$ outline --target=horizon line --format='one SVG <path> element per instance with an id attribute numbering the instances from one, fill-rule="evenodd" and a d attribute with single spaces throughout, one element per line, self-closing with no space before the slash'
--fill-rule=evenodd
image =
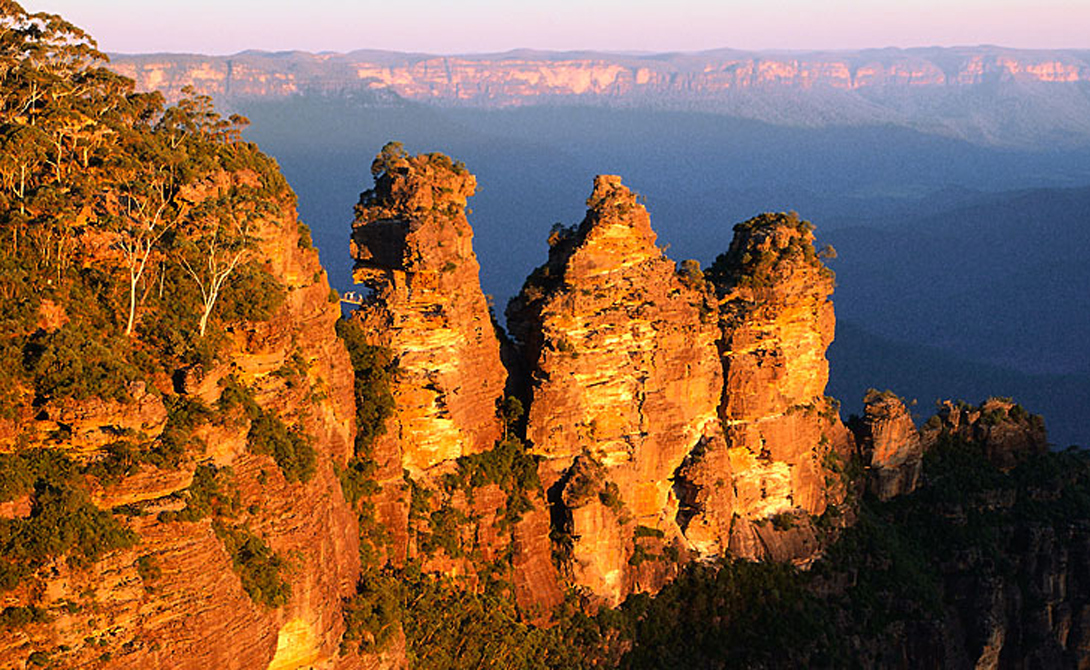
<path id="1" fill-rule="evenodd" d="M 555 49 L 523 47 L 494 51 L 433 52 L 362 47 L 346 51 L 329 50 L 313 51 L 305 49 L 272 49 L 250 48 L 228 53 L 219 53 L 192 51 L 160 51 L 136 52 L 103 51 L 109 57 L 174 56 L 190 56 L 220 58 L 256 54 L 278 55 L 289 54 L 303 54 L 315 56 L 347 56 L 363 52 L 369 52 L 405 56 L 444 57 L 493 57 L 524 53 L 532 53 L 556 55 L 575 54 L 596 54 L 620 57 L 649 58 L 668 56 L 698 56 L 726 52 L 735 52 L 741 54 L 782 54 L 789 55 L 852 54 L 881 51 L 899 51 L 904 52 L 938 50 L 948 51 L 990 49 L 1015 52 L 1090 52 L 1090 47 L 1014 47 L 990 43 L 977 44 L 935 45 L 904 47 L 900 46 L 883 46 L 852 48 L 825 48 L 795 49 L 774 48 L 748 49 L 727 46 L 695 50 L 621 50 L 588 48 L 570 49 Z"/>

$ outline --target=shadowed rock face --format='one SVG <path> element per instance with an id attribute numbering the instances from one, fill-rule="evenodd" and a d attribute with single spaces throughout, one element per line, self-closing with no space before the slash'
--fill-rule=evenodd
<path id="1" fill-rule="evenodd" d="M 543 485 L 556 488 L 553 498 L 564 510 L 572 538 L 574 580 L 614 603 L 632 590 L 656 589 L 668 571 L 664 561 L 652 561 L 642 570 L 633 533 L 641 526 L 640 539 L 653 537 L 677 548 L 689 548 L 678 522 L 678 502 L 669 480 L 692 451 L 723 443 L 716 410 L 722 379 L 715 346 L 717 332 L 710 295 L 683 283 L 674 265 L 656 245 L 646 210 L 616 176 L 597 176 L 585 220 L 576 228 L 553 231 L 549 262 L 536 270 L 507 310 L 511 332 L 522 345 L 528 367 L 532 372 L 527 434 L 534 453 L 540 455 Z M 658 575 L 649 566 L 664 566 Z"/>
<path id="2" fill-rule="evenodd" d="M 829 503 L 841 500 L 842 490 L 825 482 L 835 480 L 828 468 L 833 453 L 844 459 L 850 454 L 851 438 L 840 421 L 835 401 L 823 397 L 829 371 L 825 352 L 834 337 L 835 319 L 829 296 L 834 288 L 832 274 L 823 266 L 813 247 L 812 226 L 793 214 L 765 214 L 734 227 L 735 236 L 727 253 L 719 257 L 708 273 L 720 293 L 721 356 L 725 376 L 719 410 L 725 431 L 736 496 L 731 544 L 741 555 L 755 558 L 793 552 L 761 542 L 744 541 L 743 536 L 756 534 L 746 528 L 750 523 L 785 514 L 821 515 Z"/>
<path id="3" fill-rule="evenodd" d="M 392 388 L 396 404 L 397 431 L 403 450 L 402 465 L 415 475 L 443 462 L 491 448 L 502 432 L 495 410 L 505 387 L 506 373 L 500 361 L 499 346 L 487 303 L 479 285 L 479 266 L 472 248 L 472 231 L 465 217 L 466 200 L 475 191 L 476 179 L 461 166 L 438 154 L 409 157 L 402 153 L 384 153 L 376 163 L 376 186 L 362 195 L 353 229 L 352 254 L 356 261 L 354 280 L 372 290 L 374 295 L 353 315 L 374 343 L 390 349 L 398 368 Z"/>
<path id="4" fill-rule="evenodd" d="M 872 390 L 866 394 L 864 417 L 853 427 L 863 461 L 871 470 L 870 488 L 880 500 L 888 500 L 896 496 L 912 492 L 916 487 L 922 467 L 923 449 L 919 434 L 903 401 L 892 393 Z"/>
<path id="5" fill-rule="evenodd" d="M 945 435 L 981 445 L 985 455 L 995 466 L 1003 470 L 1009 470 L 1027 457 L 1048 451 L 1047 433 L 1043 418 L 1029 413 L 1009 398 L 988 398 L 979 407 L 946 401 L 939 406 L 938 411 L 922 428 L 921 437 L 925 451 L 933 446 Z"/>

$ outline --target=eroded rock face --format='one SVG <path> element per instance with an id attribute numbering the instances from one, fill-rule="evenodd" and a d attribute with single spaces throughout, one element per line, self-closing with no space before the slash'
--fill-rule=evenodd
<path id="1" fill-rule="evenodd" d="M 449 484 L 465 465 L 463 457 L 491 452 L 505 434 L 497 413 L 507 379 L 494 326 L 478 280 L 479 267 L 472 248 L 472 231 L 465 215 L 466 199 L 473 194 L 477 181 L 463 166 L 438 153 L 412 157 L 389 145 L 374 162 L 375 187 L 361 195 L 352 241 L 356 280 L 374 292 L 354 314 L 370 344 L 387 348 L 396 366 L 391 388 L 396 406 L 383 434 L 376 439 L 372 448 L 378 492 L 370 500 L 387 538 L 381 559 L 400 566 L 407 559 L 417 560 L 425 572 L 445 574 L 469 589 L 477 588 L 482 569 L 503 570 L 524 617 L 545 622 L 562 598 L 549 537 L 549 515 L 543 489 L 518 492 L 500 487 L 495 481 L 483 484 L 462 478 L 453 489 Z M 519 514 L 510 513 L 513 497 L 524 495 Z M 412 485 L 402 476 L 407 470 Z"/>
<path id="2" fill-rule="evenodd" d="M 90 500 L 137 534 L 133 546 L 109 552 L 88 567 L 71 567 L 61 557 L 5 595 L 5 606 L 41 606 L 50 620 L 0 631 L 0 667 L 23 667 L 32 651 L 47 653 L 57 667 L 146 668 L 279 668 L 329 665 L 337 660 L 343 624 L 340 601 L 353 590 L 359 569 L 356 516 L 344 500 L 332 464 L 346 461 L 354 432 L 351 370 L 344 347 L 333 331 L 340 307 L 329 301 L 329 286 L 314 250 L 301 245 L 293 206 L 286 202 L 261 225 L 256 256 L 287 290 L 285 301 L 268 321 L 233 324 L 216 364 L 182 384 L 183 395 L 215 408 L 229 376 L 246 386 L 260 409 L 308 435 L 315 452 L 313 475 L 305 482 L 288 480 L 272 457 L 249 449 L 247 435 L 252 423 L 244 413 L 225 413 L 196 426 L 180 468 L 160 467 L 145 463 L 115 479 L 90 482 Z M 157 390 L 134 386 L 129 403 L 72 400 L 49 405 L 35 425 L 25 426 L 24 446 L 60 449 L 81 465 L 105 458 L 106 436 L 123 434 L 152 442 L 161 436 L 167 421 L 163 398 L 173 390 L 170 379 L 161 379 Z M 227 525 L 247 528 L 284 561 L 280 574 L 291 587 L 290 599 L 275 608 L 260 603 L 248 594 L 222 538 L 213 529 L 213 518 Z M 224 516 L 183 522 L 159 514 L 179 511 L 195 494 L 190 489 L 197 466 L 214 467 L 227 495 L 236 496 L 238 506 Z M 21 498 L 1 512 L 16 518 L 30 511 L 27 498 Z M 59 423 L 73 426 L 69 439 L 59 439 L 51 427 Z"/>
<path id="3" fill-rule="evenodd" d="M 352 254 L 356 261 L 354 280 L 374 292 L 354 315 L 373 343 L 390 349 L 398 368 L 393 384 L 399 438 L 402 445 L 402 466 L 415 475 L 444 462 L 491 448 L 502 432 L 495 408 L 503 393 L 507 375 L 500 361 L 499 346 L 487 304 L 479 283 L 479 266 L 472 248 L 472 231 L 465 217 L 466 199 L 473 194 L 477 180 L 463 167 L 438 153 L 412 157 L 394 149 L 382 153 L 375 163 L 376 186 L 362 195 L 353 229 Z"/>
<path id="4" fill-rule="evenodd" d="M 889 392 L 880 392 L 872 389 L 866 394 L 864 416 L 853 428 L 864 464 L 871 469 L 870 487 L 880 500 L 888 500 L 896 496 L 912 492 L 916 488 L 922 467 L 923 449 L 919 434 L 909 412 L 900 398 Z"/>
<path id="5" fill-rule="evenodd" d="M 837 403 L 823 396 L 829 373 L 825 352 L 834 337 L 835 318 L 829 296 L 834 288 L 832 274 L 822 265 L 813 248 L 812 226 L 793 214 L 765 214 L 734 227 L 735 236 L 727 253 L 720 256 L 708 273 L 720 294 L 721 353 L 724 377 L 720 408 L 736 494 L 734 536 L 743 533 L 741 526 L 796 512 L 819 515 L 842 495 L 841 489 L 826 482 L 836 480 L 833 460 L 848 458 L 852 440 L 839 420 Z M 782 553 L 777 549 L 741 555 L 756 558 Z M 748 542 L 737 546 L 757 546 Z"/>
<path id="6" fill-rule="evenodd" d="M 657 248 L 647 212 L 617 176 L 597 176 L 585 220 L 576 228 L 553 230 L 549 262 L 536 270 L 508 309 L 509 325 L 532 371 L 527 436 L 534 453 L 540 456 L 543 485 L 558 488 L 551 497 L 565 507 L 571 526 L 574 580 L 614 604 L 635 587 L 640 560 L 633 539 L 636 532 L 663 538 L 668 546 L 689 547 L 678 521 L 678 504 L 670 479 L 692 451 L 723 443 L 716 410 L 722 381 L 715 345 L 718 333 L 709 294 L 681 281 L 674 264 Z M 654 588 L 655 578 L 645 575 L 640 588 Z M 669 562 L 659 553 L 652 562 Z"/>

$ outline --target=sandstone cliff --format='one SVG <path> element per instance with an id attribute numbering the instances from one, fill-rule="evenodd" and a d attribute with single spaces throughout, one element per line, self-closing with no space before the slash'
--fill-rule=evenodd
<path id="1" fill-rule="evenodd" d="M 656 590 L 673 569 L 678 552 L 690 549 L 678 519 L 681 512 L 670 480 L 690 454 L 723 448 L 716 408 L 722 380 L 715 347 L 717 334 L 711 295 L 685 284 L 656 244 L 646 209 L 616 176 L 598 176 L 589 200 L 587 216 L 577 228 L 553 230 L 549 262 L 534 272 L 508 310 L 510 331 L 522 344 L 528 368 L 532 370 L 527 438 L 541 461 L 542 478 L 564 530 L 570 538 L 572 579 L 614 605 L 631 591 Z M 728 469 L 717 473 L 729 479 Z"/>
<path id="2" fill-rule="evenodd" d="M 389 91 L 411 100 L 466 104 L 521 104 L 533 100 L 579 96 L 585 99 L 663 99 L 674 96 L 693 101 L 735 91 L 769 89 L 878 91 L 883 88 L 906 89 L 957 88 L 992 82 L 1047 83 L 1090 82 L 1090 63 L 1084 54 L 1068 51 L 1030 51 L 989 47 L 974 48 L 826 53 L 768 54 L 725 50 L 691 54 L 663 54 L 637 58 L 590 52 L 571 54 L 525 51 L 475 56 L 445 56 L 366 51 L 343 54 L 292 54 L 287 68 L 284 56 L 251 52 L 222 57 L 169 55 L 114 56 L 113 66 L 119 73 L 135 79 L 142 90 L 160 90 L 175 98 L 186 85 L 208 95 L 240 97 L 282 97 L 309 91 L 339 91 L 351 86 Z"/>
<path id="3" fill-rule="evenodd" d="M 19 163 L 20 185 L 1 198 L 0 306 L 0 662 L 4 667 L 356 669 L 421 663 L 560 667 L 617 665 L 633 650 L 676 666 L 694 650 L 709 665 L 819 664 L 1082 667 L 1088 665 L 1090 583 L 1079 569 L 1090 553 L 1090 459 L 1076 451 L 1048 454 L 1043 422 L 1009 400 L 991 398 L 980 407 L 946 403 L 919 436 L 899 399 L 871 393 L 857 433 L 881 500 L 918 490 L 894 504 L 862 500 L 858 525 L 818 537 L 844 496 L 852 440 L 824 392 L 832 331 L 831 276 L 814 253 L 811 227 L 793 215 L 763 215 L 735 227 L 735 240 L 706 277 L 691 260 L 677 268 L 656 246 L 647 211 L 617 177 L 598 177 L 581 225 L 553 230 L 548 258 L 508 309 L 523 373 L 507 378 L 494 319 L 480 290 L 465 207 L 476 179 L 440 153 L 411 157 L 389 144 L 372 165 L 376 186 L 362 195 L 352 236 L 357 279 L 367 290 L 354 317 L 345 322 L 276 166 L 199 98 L 170 111 L 99 69 L 91 38 L 54 16 L 29 16 L 8 2 L 4 48 L 11 61 L 0 100 L 0 148 Z M 549 630 L 571 585 L 590 611 L 636 592 L 659 592 L 678 576 L 695 597 L 640 598 L 593 622 L 577 614 Z M 757 85 L 784 77 L 821 78 L 808 69 L 770 67 Z M 819 563 L 810 572 L 737 558 Z M 786 619 L 791 646 L 769 646 Z"/>
<path id="4" fill-rule="evenodd" d="M 566 53 L 519 51 L 497 54 L 447 56 L 368 51 L 339 54 L 271 54 L 252 52 L 221 57 L 176 55 L 116 56 L 111 67 L 136 80 L 142 90 L 161 90 L 171 99 L 177 99 L 186 85 L 245 111 L 253 100 L 289 100 L 295 96 L 335 96 L 346 93 L 370 106 L 397 107 L 407 100 L 434 105 L 494 108 L 529 105 L 581 105 L 708 112 L 796 127 L 890 124 L 986 144 L 1039 146 L 1085 142 L 1090 135 L 1090 108 L 1081 89 L 1090 79 L 1090 54 L 1069 50 L 1035 51 L 985 46 L 947 49 L 891 49 L 791 54 L 726 50 L 630 56 L 589 52 Z"/>
<path id="5" fill-rule="evenodd" d="M 815 541 L 805 533 L 806 515 L 817 516 L 843 497 L 835 472 L 851 453 L 852 440 L 840 421 L 836 401 L 823 396 L 829 373 L 825 352 L 834 335 L 835 316 L 828 296 L 833 290 L 833 277 L 814 252 L 812 225 L 793 214 L 765 214 L 737 226 L 728 252 L 719 257 L 708 273 L 720 294 L 721 351 L 724 379 L 719 410 L 725 430 L 736 496 L 734 510 L 737 517 L 730 531 L 730 550 L 732 554 L 756 558 L 765 556 L 804 557 L 816 550 Z M 776 516 L 779 526 L 796 529 L 793 537 L 772 538 L 763 523 Z M 802 535 L 789 518 L 800 516 Z M 720 516 L 716 521 L 724 529 L 727 522 Z"/>
<path id="6" fill-rule="evenodd" d="M 133 384 L 131 402 L 71 399 L 47 402 L 33 420 L 19 425 L 21 454 L 52 453 L 69 458 L 84 471 L 92 508 L 108 512 L 133 534 L 130 541 L 86 566 L 58 557 L 0 596 L 7 613 L 33 613 L 28 624 L 0 629 L 0 666 L 21 668 L 31 655 L 60 667 L 141 668 L 265 668 L 326 667 L 336 659 L 343 626 L 339 603 L 354 585 L 358 570 L 356 519 L 344 501 L 332 466 L 347 459 L 353 430 L 350 367 L 332 326 L 340 314 L 314 250 L 302 242 L 289 193 L 282 193 L 279 208 L 260 221 L 254 255 L 286 291 L 284 301 L 266 320 L 233 323 L 215 363 L 181 369 L 157 380 L 155 389 Z M 142 449 L 174 439 L 183 450 L 178 466 L 122 459 L 123 449 Z M 300 470 L 287 469 L 279 449 L 288 443 L 312 454 Z M 48 513 L 41 483 L 24 518 Z M 215 197 L 221 180 L 193 193 L 195 200 Z M 258 444 L 258 424 L 269 428 L 268 443 Z"/>
<path id="7" fill-rule="evenodd" d="M 387 538 L 387 559 L 397 566 L 412 558 L 427 573 L 439 573 L 459 580 L 464 588 L 481 589 L 481 573 L 502 575 L 512 583 L 513 595 L 527 618 L 548 617 L 560 598 L 557 575 L 550 558 L 548 511 L 534 465 L 514 438 L 510 418 L 503 424 L 498 413 L 508 379 L 490 309 L 478 283 L 479 267 L 472 249 L 472 232 L 465 214 L 466 200 L 475 191 L 475 178 L 461 165 L 438 153 L 410 157 L 396 145 L 386 146 L 373 165 L 376 186 L 361 195 L 352 240 L 356 281 L 371 291 L 351 317 L 367 342 L 391 354 L 393 413 L 373 448 L 379 492 L 370 498 Z"/>
<path id="8" fill-rule="evenodd" d="M 356 261 L 353 279 L 373 292 L 353 316 L 376 345 L 390 349 L 397 369 L 393 385 L 398 436 L 404 446 L 402 463 L 414 476 L 443 462 L 490 449 L 502 433 L 496 410 L 504 392 L 506 373 L 500 361 L 499 345 L 487 304 L 479 285 L 479 266 L 472 249 L 472 231 L 465 216 L 466 199 L 473 194 L 477 181 L 464 167 L 439 154 L 410 157 L 391 148 L 375 160 L 376 187 L 362 194 L 353 230 L 352 254 Z"/>

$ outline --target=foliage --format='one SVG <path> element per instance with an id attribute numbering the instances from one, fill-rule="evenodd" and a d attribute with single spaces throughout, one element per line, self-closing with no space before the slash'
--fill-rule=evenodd
<path id="1" fill-rule="evenodd" d="M 161 578 L 162 571 L 155 556 L 150 554 L 146 554 L 139 557 L 136 562 L 137 572 L 143 583 L 146 590 L 151 590 L 156 582 Z"/>
<path id="2" fill-rule="evenodd" d="M 7 627 L 19 627 L 34 623 L 46 623 L 51 621 L 47 611 L 41 607 L 30 605 L 32 606 L 9 606 L 0 611 L 0 628 Z"/>
<path id="3" fill-rule="evenodd" d="M 86 492 L 64 481 L 40 479 L 35 483 L 30 516 L 25 519 L 0 519 L 0 590 L 7 590 L 16 586 L 25 577 L 43 565 L 49 558 L 64 556 L 71 566 L 80 567 L 90 564 L 109 551 L 130 546 L 137 540 L 135 534 L 116 520 L 110 513 L 99 509 L 90 501 Z"/>
<path id="4" fill-rule="evenodd" d="M 698 291 L 704 291 L 706 284 L 705 277 L 698 260 L 690 259 L 681 262 L 678 269 L 678 277 L 685 285 Z"/>
<path id="5" fill-rule="evenodd" d="M 216 402 L 220 415 L 225 417 L 240 413 L 252 422 L 260 416 L 262 409 L 254 397 L 251 389 L 232 375 L 221 382 L 222 389 L 219 397 Z"/>
<path id="6" fill-rule="evenodd" d="M 0 590 L 10 589 L 53 557 L 65 557 L 70 565 L 77 567 L 87 565 L 106 553 L 115 549 L 131 546 L 137 537 L 110 513 L 94 506 L 82 485 L 83 470 L 61 450 L 47 449 L 32 449 L 9 454 L 0 454 L 0 500 L 11 500 L 29 493 L 31 505 L 30 515 L 26 518 L 0 519 Z"/>
<path id="7" fill-rule="evenodd" d="M 504 425 L 504 438 L 506 439 L 511 431 L 516 429 L 520 421 L 525 415 L 525 410 L 521 401 L 517 397 L 509 396 L 504 398 L 500 406 L 500 415 Z"/>
<path id="8" fill-rule="evenodd" d="M 374 475 L 378 465 L 373 459 L 364 459 L 354 458 L 349 460 L 348 464 L 345 468 L 336 467 L 344 497 L 353 507 L 361 500 L 381 491 L 381 487 L 374 481 Z"/>
<path id="9" fill-rule="evenodd" d="M 615 513 L 619 513 L 624 509 L 624 504 L 619 492 L 619 488 L 615 482 L 607 481 L 599 491 L 598 496 L 600 502 Z"/>
<path id="10" fill-rule="evenodd" d="M 238 267 L 231 282 L 225 286 L 219 304 L 219 317 L 224 323 L 255 322 L 267 321 L 279 310 L 287 295 L 286 288 L 266 269 L 251 261 Z"/>
<path id="11" fill-rule="evenodd" d="M 641 525 L 637 525 L 634 532 L 633 537 L 637 539 L 647 537 L 660 539 L 664 537 L 664 533 L 662 530 L 655 528 Z"/>
<path id="12" fill-rule="evenodd" d="M 196 468 L 192 482 L 185 493 L 186 505 L 181 511 L 165 511 L 160 513 L 159 518 L 160 522 L 196 522 L 209 516 L 220 517 L 234 517 L 241 507 L 240 496 L 233 483 L 233 472 L 228 468 L 218 468 L 210 464 L 202 464 Z"/>
<path id="13" fill-rule="evenodd" d="M 368 343 L 362 329 L 357 322 L 350 319 L 340 319 L 336 325 L 337 333 L 348 350 L 355 375 L 355 391 L 357 426 L 355 453 L 358 457 L 366 455 L 375 439 L 385 433 L 387 418 L 393 414 L 394 401 L 390 388 L 395 369 L 391 353 L 386 349 Z"/>
<path id="14" fill-rule="evenodd" d="M 439 670 L 473 667 L 518 668 L 582 667 L 579 651 L 565 644 L 558 629 L 537 628 L 520 620 L 508 593 L 493 583 L 480 593 L 473 592 L 445 577 L 421 574 L 418 568 L 410 566 L 401 574 L 405 606 L 404 625 L 410 662 L 415 668 Z"/>
<path id="15" fill-rule="evenodd" d="M 193 432 L 195 428 L 211 419 L 212 413 L 200 400 L 182 395 L 165 398 L 168 411 L 167 423 L 157 440 L 149 441 L 138 436 L 127 436 L 106 446 L 103 453 L 85 467 L 83 471 L 98 478 L 105 484 L 116 483 L 133 474 L 143 465 L 151 465 L 160 469 L 176 469 L 180 467 L 194 441 Z"/>
<path id="16" fill-rule="evenodd" d="M 270 608 L 280 607 L 291 599 L 291 585 L 283 579 L 281 572 L 285 568 L 283 560 L 261 539 L 244 526 L 233 526 L 217 520 L 212 526 L 232 559 L 233 565 L 241 580 L 243 588 L 254 602 Z"/>
<path id="17" fill-rule="evenodd" d="M 394 570 L 383 571 L 373 570 L 364 573 L 353 596 L 345 600 L 343 607 L 346 630 L 341 643 L 342 652 L 355 647 L 361 654 L 382 649 L 399 630 L 403 615 L 403 598 L 401 578 Z"/>
<path id="18" fill-rule="evenodd" d="M 163 469 L 178 467 L 189 447 L 194 444 L 193 431 L 201 425 L 210 422 L 213 417 L 212 411 L 198 399 L 183 395 L 177 395 L 167 399 L 168 416 L 166 425 L 159 438 L 159 444 L 143 456 L 144 461 Z"/>
<path id="19" fill-rule="evenodd" d="M 0 232 L 0 406 L 7 417 L 14 414 L 26 388 L 34 392 L 25 402 L 71 397 L 128 400 L 129 383 L 194 362 L 211 363 L 224 340 L 222 329 L 233 322 L 267 320 L 283 300 L 284 291 L 266 268 L 250 260 L 260 236 L 280 220 L 279 210 L 294 199 L 275 163 L 240 138 L 243 117 L 221 118 L 208 98 L 187 90 L 178 105 L 166 107 L 159 93 L 135 93 L 133 82 L 104 68 L 105 57 L 86 33 L 55 15 L 27 13 L 15 2 L 5 2 L 0 37 Z M 224 252 L 244 251 L 212 292 L 202 271 Z"/>
<path id="20" fill-rule="evenodd" d="M 714 564 L 690 564 L 676 579 L 654 598 L 642 594 L 629 598 L 618 613 L 621 620 L 613 625 L 634 643 L 621 666 L 629 668 L 702 667 L 774 667 L 791 664 L 784 652 L 793 648 L 825 648 L 830 644 L 829 613 L 816 598 L 806 591 L 796 569 L 788 565 L 725 560 Z"/>
<path id="21" fill-rule="evenodd" d="M 801 220 L 795 212 L 773 214 L 765 213 L 734 226 L 735 238 L 727 252 L 717 257 L 704 276 L 713 283 L 722 294 L 738 286 L 756 289 L 769 288 L 790 275 L 801 267 L 815 268 L 821 276 L 832 279 L 832 272 L 822 264 L 813 246 L 813 225 L 809 221 Z M 786 229 L 796 233 L 788 235 L 773 235 L 777 229 Z"/>
<path id="22" fill-rule="evenodd" d="M 33 449 L 10 453 L 0 454 L 0 502 L 6 502 L 32 492 L 37 482 L 49 482 L 60 483 L 72 481 L 77 473 L 77 467 L 62 450 L 50 449 Z"/>
<path id="23" fill-rule="evenodd" d="M 40 397 L 86 399 L 92 397 L 117 400 L 129 400 L 128 385 L 138 377 L 136 369 L 123 358 L 127 346 L 122 340 L 93 336 L 88 328 L 70 323 L 52 332 L 40 332 L 28 338 L 24 350 L 26 371 L 34 381 L 36 391 Z"/>
<path id="24" fill-rule="evenodd" d="M 457 558 L 464 555 L 462 531 L 468 519 L 462 512 L 448 505 L 444 505 L 429 515 L 428 531 L 421 534 L 419 541 L 420 551 L 425 555 L 430 555 L 442 548 L 448 557 Z"/>
<path id="25" fill-rule="evenodd" d="M 790 530 L 796 527 L 797 523 L 796 517 L 792 512 L 788 511 L 775 514 L 771 518 L 772 527 L 776 530 L 782 532 Z"/>
<path id="26" fill-rule="evenodd" d="M 373 477 L 379 466 L 373 457 L 374 440 L 385 433 L 387 420 L 393 413 L 395 403 L 389 386 L 395 369 L 390 352 L 384 348 L 369 344 L 361 327 L 353 320 L 340 319 L 336 325 L 337 333 L 346 346 L 353 367 L 357 431 L 352 456 L 344 469 L 335 464 L 344 497 L 357 508 L 360 537 L 361 562 L 367 568 L 376 568 L 381 548 L 387 541 L 386 529 L 375 519 L 374 506 L 368 498 L 382 490 Z"/>
<path id="27" fill-rule="evenodd" d="M 249 448 L 253 453 L 271 455 L 289 482 L 308 482 L 314 475 L 316 468 L 316 452 L 309 438 L 299 426 L 288 427 L 275 414 L 262 409 L 252 423 L 247 436 Z"/>
<path id="28" fill-rule="evenodd" d="M 505 511 L 505 519 L 507 523 L 517 522 L 523 514 L 533 508 L 530 493 L 540 489 L 536 458 L 530 454 L 523 442 L 511 435 L 486 452 L 458 457 L 456 472 L 445 477 L 444 484 L 449 490 L 460 488 L 470 493 L 474 489 L 494 484 L 500 486 L 508 495 Z"/>

